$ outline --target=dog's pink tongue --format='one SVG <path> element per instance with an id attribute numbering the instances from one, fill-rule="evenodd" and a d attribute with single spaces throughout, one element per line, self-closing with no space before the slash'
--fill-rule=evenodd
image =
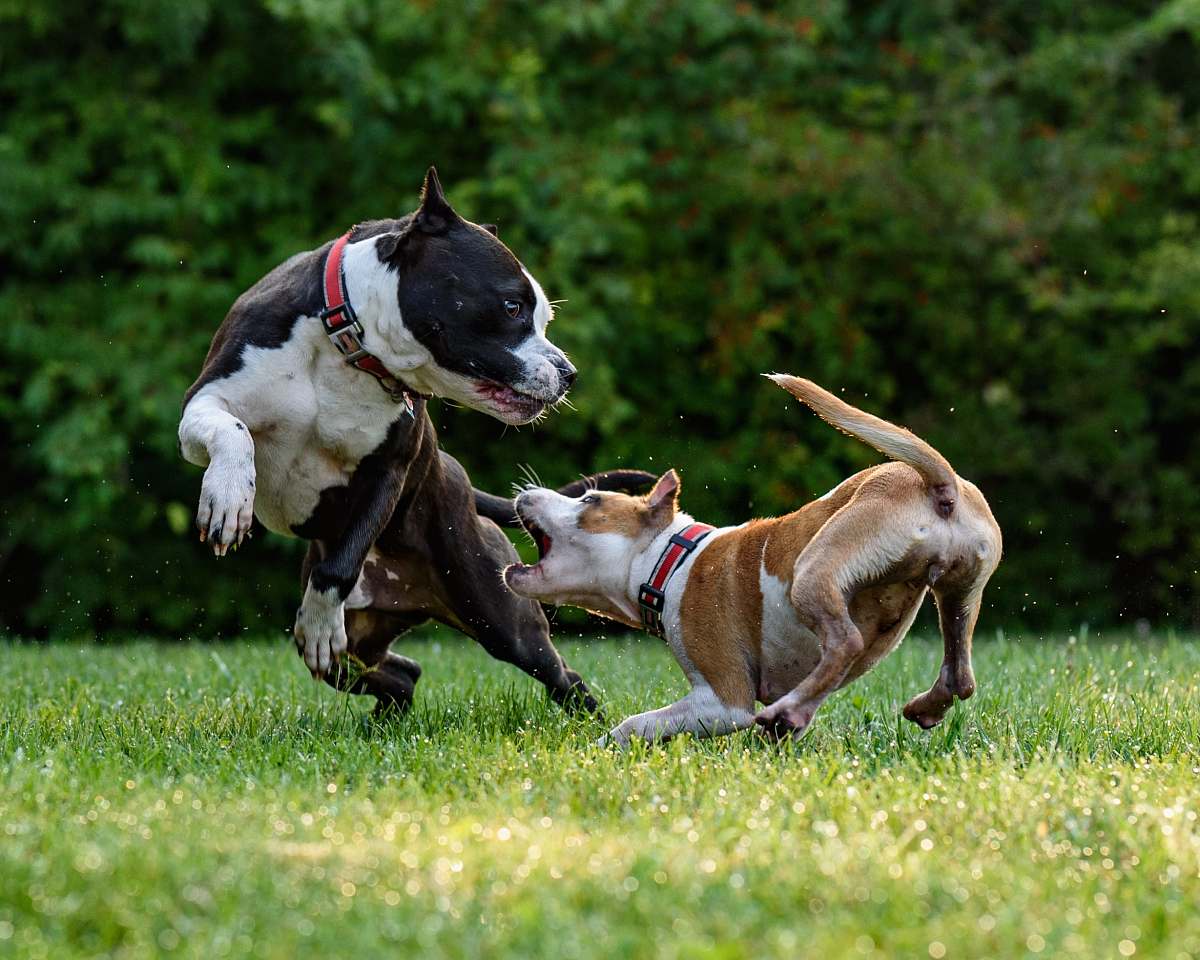
<path id="1" fill-rule="evenodd" d="M 551 538 L 544 534 L 540 536 L 538 544 L 539 550 L 543 558 L 548 552 L 551 545 Z"/>

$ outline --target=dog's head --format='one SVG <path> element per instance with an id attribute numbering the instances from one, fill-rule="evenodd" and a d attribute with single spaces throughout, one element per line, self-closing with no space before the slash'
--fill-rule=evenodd
<path id="1" fill-rule="evenodd" d="M 512 424 L 526 423 L 538 417 L 547 406 L 563 398 L 577 373 L 563 352 L 544 336 L 553 311 L 540 285 L 496 235 L 495 227 L 478 225 L 459 217 L 446 199 L 434 168 L 430 168 L 425 179 L 420 206 L 400 230 L 380 236 L 375 247 L 380 260 L 397 274 L 401 335 L 415 339 L 419 349 L 405 351 L 416 359 L 403 371 L 404 380 L 416 390 L 450 398 Z"/>
<path id="2" fill-rule="evenodd" d="M 504 570 L 504 582 L 516 594 L 549 603 L 577 605 L 597 612 L 636 620 L 636 612 L 628 596 L 631 564 L 676 517 L 679 486 L 679 475 L 672 469 L 662 476 L 648 495 L 639 497 L 617 492 L 592 490 L 577 498 L 569 498 L 546 488 L 533 488 L 520 493 L 515 502 L 518 517 L 537 545 L 540 557 L 536 564 L 512 564 Z"/>

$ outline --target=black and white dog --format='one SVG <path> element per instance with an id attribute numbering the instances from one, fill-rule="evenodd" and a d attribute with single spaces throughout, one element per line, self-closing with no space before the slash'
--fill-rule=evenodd
<path id="1" fill-rule="evenodd" d="M 306 590 L 294 626 L 295 643 L 310 671 L 343 691 L 374 694 L 380 708 L 408 706 L 421 669 L 415 662 L 388 650 L 396 635 L 432 617 L 478 639 L 492 655 L 515 664 L 542 682 L 557 702 L 596 708 L 586 686 L 555 651 L 541 607 L 504 589 L 500 572 L 518 557 L 495 522 L 515 524 L 512 501 L 473 490 L 463 468 L 441 449 L 424 405 L 427 397 L 447 397 L 514 425 L 532 421 L 564 396 L 577 371 L 544 334 L 552 312 L 542 288 L 490 228 L 465 221 L 450 208 L 432 167 L 426 177 L 419 210 L 405 217 L 359 224 L 338 240 L 285 261 L 239 297 L 215 335 L 201 374 L 186 394 L 179 432 L 182 455 L 205 470 L 196 523 L 218 557 L 245 538 L 255 514 L 268 529 L 311 541 L 302 574 Z M 590 481 L 613 488 L 640 486 L 653 478 L 638 471 L 612 471 Z M 364 669 L 349 669 L 347 651 Z"/>

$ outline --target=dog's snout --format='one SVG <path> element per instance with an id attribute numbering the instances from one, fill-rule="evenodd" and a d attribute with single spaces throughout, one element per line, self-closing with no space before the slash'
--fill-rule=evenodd
<path id="1" fill-rule="evenodd" d="M 554 357 L 552 362 L 558 375 L 559 383 L 559 397 L 565 395 L 571 388 L 576 380 L 577 370 L 573 364 L 564 356 Z"/>

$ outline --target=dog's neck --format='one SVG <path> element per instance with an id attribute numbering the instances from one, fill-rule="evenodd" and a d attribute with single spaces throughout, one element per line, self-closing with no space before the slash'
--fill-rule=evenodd
<path id="1" fill-rule="evenodd" d="M 413 335 L 403 322 L 397 296 L 397 278 L 394 269 L 381 261 L 376 250 L 377 237 L 347 244 L 343 257 L 343 264 L 347 297 L 363 329 L 363 346 L 383 363 L 387 370 L 416 392 L 426 394 L 435 393 L 423 372 L 433 361 L 431 354 Z"/>
<path id="2" fill-rule="evenodd" d="M 678 511 L 671 522 L 656 534 L 650 542 L 635 555 L 630 565 L 629 575 L 625 587 L 622 606 L 631 612 L 635 626 L 641 627 L 641 616 L 638 601 L 641 585 L 649 581 L 658 561 L 673 535 L 680 533 L 696 522 L 691 515 Z M 672 577 L 671 584 L 678 585 L 677 577 Z"/>

